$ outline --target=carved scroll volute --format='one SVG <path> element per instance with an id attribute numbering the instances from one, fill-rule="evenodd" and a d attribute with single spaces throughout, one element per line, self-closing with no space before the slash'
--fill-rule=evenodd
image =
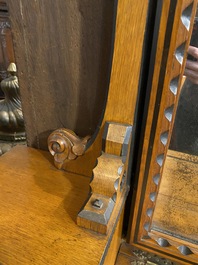
<path id="1" fill-rule="evenodd" d="M 54 160 L 55 166 L 59 169 L 61 169 L 63 165 L 64 164 L 69 161 L 75 159 L 79 156 L 83 155 L 85 152 L 87 143 L 90 138 L 90 136 L 86 136 L 85 138 L 81 138 L 77 136 L 74 132 L 68 129 L 59 129 L 52 132 L 48 138 L 48 146 L 50 153 L 54 156 Z"/>

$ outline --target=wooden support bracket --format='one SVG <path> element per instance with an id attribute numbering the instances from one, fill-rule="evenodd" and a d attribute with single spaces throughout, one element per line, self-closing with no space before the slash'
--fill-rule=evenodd
<path id="1" fill-rule="evenodd" d="M 125 199 L 128 192 L 128 187 L 126 182 L 126 178 L 128 163 L 128 148 L 131 136 L 132 126 L 128 125 L 110 122 L 106 122 L 103 135 L 103 150 L 101 156 L 97 160 L 97 164 L 93 171 L 93 179 L 90 184 L 91 190 L 90 198 L 78 215 L 77 220 L 78 225 L 95 231 L 103 234 L 107 234 L 108 230 L 112 223 L 111 220 L 115 219 L 114 213 L 117 213 L 122 202 Z"/>
<path id="2" fill-rule="evenodd" d="M 91 136 L 86 136 L 85 138 L 81 138 L 77 136 L 74 132 L 68 129 L 62 128 L 56 130 L 49 135 L 48 140 L 48 147 L 50 152 L 54 157 L 54 162 L 55 166 L 59 169 L 61 169 L 64 164 L 71 160 L 73 160 L 80 156 L 84 154 L 86 149 L 86 145 L 90 137 Z"/>

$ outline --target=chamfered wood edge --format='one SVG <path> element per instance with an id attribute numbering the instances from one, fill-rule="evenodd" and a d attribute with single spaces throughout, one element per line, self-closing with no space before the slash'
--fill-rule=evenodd
<path id="1" fill-rule="evenodd" d="M 158 98 L 159 114 L 157 121 L 157 133 L 152 135 L 154 129 L 151 129 L 151 125 L 153 121 L 153 117 L 157 117 L 158 113 L 155 108 L 156 90 L 157 87 L 160 69 L 159 67 L 164 43 L 163 42 L 165 37 L 163 28 L 166 24 L 166 10 L 162 17 L 160 28 L 161 36 L 158 40 L 158 51 L 157 58 L 158 62 L 155 67 L 152 95 L 150 99 L 149 111 L 142 154 L 138 187 L 135 204 L 136 204 L 133 215 L 133 220 L 130 240 L 130 244 L 141 247 L 150 248 L 154 251 L 162 253 L 163 251 L 163 247 L 158 246 L 157 242 L 150 240 L 148 234 L 150 223 L 152 219 L 152 214 L 157 196 L 160 181 L 160 177 L 163 170 L 163 164 L 166 154 L 166 149 L 170 140 L 170 135 L 172 128 L 172 123 L 174 119 L 179 94 L 179 90 L 184 68 L 185 56 L 182 63 L 177 57 L 177 53 L 182 47 L 184 50 L 184 55 L 188 47 L 192 30 L 193 19 L 195 14 L 197 1 L 184 1 L 179 3 L 167 1 L 164 2 L 162 11 L 169 9 L 169 4 L 172 5 L 176 4 L 176 15 L 174 19 L 170 49 L 173 49 L 169 54 L 168 63 L 169 67 L 166 73 L 163 86 L 164 91 L 162 95 L 161 104 L 159 105 L 159 95 Z M 192 9 L 191 23 L 190 21 L 188 30 L 180 19 L 181 15 L 190 5 Z M 184 256 L 179 253 L 178 249 L 174 249 L 171 245 L 169 248 L 164 248 L 164 255 L 168 255 L 178 257 L 185 261 Z M 151 164 L 149 161 L 148 156 L 149 141 L 150 137 L 154 137 L 155 140 L 152 152 Z M 193 262 L 196 258 L 189 255 L 186 258 Z M 178 91 L 175 92 L 173 87 L 176 81 Z M 149 172 L 148 179 L 144 176 L 145 172 Z M 169 85 L 172 85 L 170 91 L 168 91 Z M 154 108 L 155 109 L 155 115 L 153 114 Z"/>
<path id="2" fill-rule="evenodd" d="M 115 218 L 115 212 L 117 212 L 116 208 L 121 206 L 120 205 L 119 201 L 126 197 L 128 193 L 127 179 L 129 155 L 132 131 L 132 126 L 124 124 L 107 122 L 106 125 L 106 129 L 103 133 L 103 150 L 101 156 L 97 160 L 97 164 L 93 171 L 93 176 L 90 184 L 91 190 L 90 197 L 87 203 L 79 213 L 77 219 L 77 223 L 78 225 L 95 231 L 103 234 L 107 234 L 109 229 L 111 226 L 111 220 Z"/>
<path id="3" fill-rule="evenodd" d="M 70 186 L 68 187 L 68 191 L 73 193 L 74 197 L 81 195 L 80 187 L 88 186 L 88 178 L 84 176 L 81 176 L 70 173 L 63 172 L 59 170 L 54 170 L 52 164 L 52 160 L 47 152 L 38 150 L 25 146 L 16 146 L 0 158 L 2 165 L 7 166 L 10 161 L 15 161 L 17 170 L 13 172 L 10 178 L 15 177 L 17 178 L 16 184 L 24 177 L 27 181 L 28 187 L 30 190 L 30 195 L 34 197 L 36 192 L 42 192 L 41 207 L 47 208 L 46 213 L 50 207 L 52 209 L 53 213 L 59 211 L 59 205 L 64 198 L 64 196 L 59 198 L 59 194 L 65 194 L 63 187 L 57 197 L 55 192 L 55 195 L 58 199 L 58 204 L 55 202 L 53 211 L 53 203 L 48 207 L 49 201 L 45 201 L 47 194 L 51 194 L 46 187 L 47 182 L 50 187 L 50 192 L 53 187 L 53 183 L 56 182 L 55 177 L 57 172 L 59 183 L 55 188 L 56 190 L 61 184 L 60 178 L 64 183 L 68 182 L 64 180 L 68 175 L 68 179 L 75 178 L 74 182 L 79 186 L 77 194 L 73 188 L 73 192 Z M 127 194 L 125 192 L 125 196 L 119 202 L 119 206 L 116 210 L 115 214 L 115 218 L 112 219 L 111 226 L 107 235 L 101 235 L 83 228 L 79 228 L 71 218 L 71 216 L 67 214 L 70 228 L 76 229 L 77 242 L 79 235 L 81 231 L 89 241 L 92 237 L 98 239 L 104 246 L 103 250 L 100 249 L 101 253 L 101 258 L 99 264 L 111 264 L 112 260 L 115 260 L 118 248 L 121 241 L 122 227 L 124 206 Z M 46 172 L 43 177 L 44 181 L 45 189 L 40 189 L 42 181 L 38 183 L 35 180 L 36 174 L 39 178 L 39 167 L 43 167 Z M 31 196 L 30 201 L 31 204 L 26 212 L 31 211 L 31 207 L 38 212 L 38 204 L 35 204 Z M 20 188 L 21 192 L 18 203 L 23 205 L 22 199 L 26 200 L 25 203 L 24 210 L 27 206 L 27 201 L 22 192 L 23 187 Z M 41 242 L 43 234 L 35 233 L 35 234 L 29 243 L 33 240 Z M 16 197 L 14 191 L 9 193 L 8 196 L 13 196 L 13 200 Z M 31 234 L 24 228 L 23 233 L 27 236 Z M 57 225 L 57 221 L 55 216 L 55 227 L 58 231 Z M 24 163 L 29 165 L 24 171 Z M 52 239 L 56 238 L 56 234 L 52 233 Z M 64 242 L 67 244 L 66 236 L 63 236 Z M 69 200 L 67 205 L 73 206 Z M 49 231 L 52 229 L 51 225 L 47 234 L 49 237 Z M 26 177 L 28 171 L 30 172 L 29 177 Z M 67 201 L 65 201 L 64 210 L 67 204 Z M 23 215 L 19 218 L 25 218 L 25 214 Z M 12 172 L 12 168 L 10 168 L 8 172 Z M 52 223 L 53 223 L 52 217 L 49 217 Z M 67 229 L 67 223 L 63 226 Z M 27 250 L 27 258 L 30 253 Z M 2 236 L 6 235 L 4 230 Z M 5 231 L 9 234 L 9 229 Z M 45 247 L 44 251 L 49 251 Z M 4 173 L 5 179 L 7 173 Z M 80 178 L 79 185 L 78 182 L 78 178 Z M 20 243 L 17 247 L 20 249 Z M 109 251 L 113 251 L 115 253 L 110 253 Z M 84 197 L 85 193 L 86 192 L 82 192 Z M 63 228 L 61 224 L 60 230 Z M 81 248 L 85 248 L 83 244 Z M 73 253 L 74 257 L 77 253 Z M 60 243 L 63 243 L 60 238 Z M 35 218 L 39 220 L 40 217 Z M 23 193 L 26 194 L 27 190 Z M 25 155 L 26 159 L 23 159 Z M 19 171 L 21 166 L 21 172 Z M 12 188 L 8 188 L 9 191 Z M 31 217 L 35 215 L 30 215 Z M 105 246 L 104 241 L 106 241 Z M 42 253 L 43 256 L 45 252 Z M 6 214 L 5 219 L 6 221 Z"/>
<path id="4" fill-rule="evenodd" d="M 118 10 L 116 26 L 116 35 L 112 69 L 111 74 L 110 86 L 106 108 L 102 125 L 97 137 L 92 146 L 85 152 L 84 156 L 78 158 L 73 162 L 63 165 L 62 169 L 74 172 L 80 168 L 81 174 L 92 176 L 92 169 L 90 170 L 91 166 L 94 167 L 94 164 L 101 151 L 102 141 L 102 134 L 105 124 L 108 120 L 112 122 L 132 124 L 135 112 L 139 78 L 136 77 L 140 75 L 140 67 L 142 56 L 142 51 L 144 36 L 146 21 L 146 16 L 148 8 L 148 2 L 147 4 L 140 2 L 138 4 L 132 1 L 127 0 L 118 2 Z M 133 12 L 130 12 L 129 5 L 131 6 L 131 10 L 137 9 L 137 11 L 143 18 L 140 24 L 137 20 L 133 21 L 134 17 Z M 139 45 L 138 54 L 135 48 L 133 40 L 136 33 L 138 37 L 136 41 Z M 123 47 L 121 44 L 120 39 L 130 46 L 129 48 L 123 51 Z M 137 72 L 137 75 L 131 73 L 130 69 L 135 67 L 133 73 Z M 124 64 L 120 62 L 120 58 L 124 58 Z M 128 29 L 126 32 L 122 29 L 127 27 Z M 130 52 L 130 56 L 128 56 L 126 51 Z M 138 30 L 141 26 L 142 31 Z M 88 168 L 84 168 L 86 164 Z M 125 81 L 120 81 L 124 78 Z M 123 91 L 119 88 L 122 87 Z M 84 172 L 82 173 L 81 168 Z"/>

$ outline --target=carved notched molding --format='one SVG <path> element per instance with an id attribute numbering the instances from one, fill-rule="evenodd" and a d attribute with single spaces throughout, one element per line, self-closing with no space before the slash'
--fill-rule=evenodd
<path id="1" fill-rule="evenodd" d="M 64 164 L 69 161 L 72 160 L 76 159 L 78 156 L 82 156 L 85 152 L 87 143 L 91 136 L 87 136 L 83 138 L 78 137 L 74 132 L 68 129 L 62 128 L 51 133 L 48 139 L 48 147 L 50 152 L 54 157 L 54 162 L 56 167 L 60 169 L 62 168 L 63 164 Z"/>
<path id="2" fill-rule="evenodd" d="M 78 214 L 77 223 L 80 227 L 88 228 L 99 233 L 107 234 L 113 221 L 116 217 L 122 204 L 125 200 L 128 193 L 128 187 L 126 179 L 127 173 L 129 148 L 131 139 L 132 126 L 130 125 L 112 122 L 105 122 L 102 140 L 102 151 L 101 156 L 97 158 L 96 166 L 93 170 L 93 177 L 91 183 L 90 182 L 91 192 L 89 198 L 86 204 Z"/>
<path id="3" fill-rule="evenodd" d="M 190 16 L 193 7 L 194 1 L 191 1 L 187 7 L 182 10 L 182 14 L 178 28 L 178 32 L 182 31 L 184 34 L 178 34 L 177 40 L 175 44 L 175 51 L 172 58 L 172 71 L 170 76 L 166 75 L 167 81 L 169 78 L 168 85 L 169 86 L 165 86 L 162 98 L 161 106 L 159 112 L 161 115 L 158 123 L 156 129 L 159 133 L 155 138 L 154 143 L 155 148 L 152 154 L 151 160 L 150 167 L 148 186 L 149 193 L 147 194 L 148 198 L 145 203 L 146 207 L 146 215 L 144 212 L 144 220 L 142 232 L 141 239 L 142 240 L 146 241 L 148 238 L 154 240 L 154 244 L 158 245 L 164 248 L 168 248 L 172 247 L 176 253 L 179 252 L 183 255 L 189 255 L 194 253 L 193 249 L 187 246 L 182 245 L 176 241 L 166 238 L 166 235 L 164 234 L 160 237 L 151 231 L 151 227 L 154 210 L 162 174 L 171 135 L 174 119 L 176 113 L 176 109 L 179 97 L 179 93 L 181 88 L 182 75 L 185 63 L 185 50 L 188 45 L 189 41 L 189 28 L 191 16 Z"/>

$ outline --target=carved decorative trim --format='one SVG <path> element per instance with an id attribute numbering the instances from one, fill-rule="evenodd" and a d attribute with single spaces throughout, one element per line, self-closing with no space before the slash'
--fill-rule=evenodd
<path id="1" fill-rule="evenodd" d="M 127 166 L 127 162 L 128 148 L 131 136 L 132 126 L 115 123 L 106 122 L 103 135 L 103 151 L 101 155 L 97 160 L 96 166 L 93 170 L 93 179 L 90 184 L 91 190 L 91 194 L 89 199 L 85 206 L 82 210 L 78 215 L 77 222 L 80 226 L 91 229 L 95 231 L 106 235 L 110 226 L 110 219 L 116 218 L 112 217 L 116 207 L 118 208 L 119 203 L 126 198 L 126 194 L 128 193 L 128 187 L 126 182 Z"/>
<path id="2" fill-rule="evenodd" d="M 180 24 L 178 28 L 178 32 L 182 31 L 183 34 L 178 35 L 175 52 L 173 56 L 172 63 L 172 67 L 171 78 L 169 84 L 168 90 L 164 93 L 165 95 L 164 105 L 160 106 L 163 110 L 163 114 L 158 124 L 157 131 L 160 131 L 159 135 L 155 138 L 155 142 L 157 146 L 155 153 L 150 163 L 156 164 L 152 169 L 151 173 L 153 182 L 155 185 L 151 185 L 151 190 L 149 195 L 150 201 L 147 206 L 146 215 L 144 226 L 145 233 L 143 233 L 142 238 L 150 236 L 154 239 L 159 246 L 166 248 L 172 246 L 171 242 L 164 238 L 153 237 L 149 232 L 151 224 L 158 188 L 163 170 L 164 163 L 172 129 L 172 124 L 173 116 L 175 116 L 178 97 L 182 76 L 181 74 L 184 67 L 184 51 L 189 37 L 188 30 L 189 32 L 190 19 L 194 1 L 191 1 L 190 5 L 182 11 L 181 20 Z M 193 253 L 189 247 L 185 246 L 178 246 L 177 249 L 184 255 L 188 255 Z"/>
<path id="3" fill-rule="evenodd" d="M 154 115 L 158 115 L 155 131 L 154 140 L 152 144 L 152 149 L 151 158 L 148 166 L 149 171 L 144 174 L 148 174 L 144 200 L 143 205 L 143 209 L 141 213 L 141 220 L 139 228 L 138 242 L 143 242 L 148 246 L 159 246 L 162 248 L 171 249 L 171 253 L 178 255 L 189 255 L 196 252 L 189 246 L 176 244 L 171 240 L 167 239 L 164 234 L 164 237 L 154 236 L 151 232 L 151 224 L 160 182 L 162 174 L 167 151 L 169 144 L 175 115 L 179 97 L 184 67 L 185 67 L 186 51 L 189 44 L 192 21 L 191 14 L 195 11 L 196 1 L 183 1 L 183 3 L 176 4 L 175 15 L 172 32 L 178 32 L 177 36 L 172 35 L 170 45 L 169 44 L 170 50 L 174 49 L 174 54 L 170 51 L 167 56 L 167 65 L 161 67 L 166 67 L 164 73 L 163 88 L 161 92 L 161 96 L 158 95 L 156 106 L 160 106 L 158 112 Z M 180 13 L 180 20 L 179 18 Z"/>
<path id="4" fill-rule="evenodd" d="M 183 34 L 178 36 L 175 52 L 173 56 L 172 63 L 172 67 L 171 78 L 169 84 L 168 90 L 166 90 L 166 99 L 164 100 L 165 104 L 161 107 L 164 109 L 163 114 L 158 125 L 157 131 L 161 131 L 159 135 L 155 140 L 156 145 L 158 144 L 155 154 L 153 154 L 154 161 L 150 162 L 156 164 L 152 171 L 152 179 L 155 185 L 156 186 L 151 186 L 151 190 L 149 195 L 150 201 L 147 207 L 146 216 L 147 216 L 144 224 L 144 228 L 146 232 L 144 236 L 150 236 L 149 232 L 151 224 L 158 188 L 163 170 L 164 163 L 172 129 L 172 124 L 173 116 L 175 116 L 178 97 L 182 76 L 181 73 L 184 66 L 184 52 L 189 36 L 188 32 L 189 30 L 190 19 L 193 5 L 193 0 L 190 5 L 182 11 L 181 21 L 178 28 L 178 32 L 183 31 Z M 152 237 L 157 243 L 160 247 L 170 247 L 171 243 L 166 239 L 160 238 L 156 237 Z M 183 246 L 179 246 L 177 249 L 183 254 L 187 255 L 194 253 L 187 247 Z M 188 16 L 185 15 L 188 14 Z"/>
<path id="5" fill-rule="evenodd" d="M 75 160 L 78 156 L 82 156 L 85 152 L 87 143 L 90 138 L 90 136 L 86 136 L 85 138 L 81 138 L 77 136 L 74 132 L 68 129 L 62 128 L 63 129 L 54 130 L 56 131 L 52 132 L 48 138 L 48 146 L 50 153 L 54 156 L 54 160 L 55 166 L 59 169 L 61 169 L 64 164 L 71 160 Z"/>

